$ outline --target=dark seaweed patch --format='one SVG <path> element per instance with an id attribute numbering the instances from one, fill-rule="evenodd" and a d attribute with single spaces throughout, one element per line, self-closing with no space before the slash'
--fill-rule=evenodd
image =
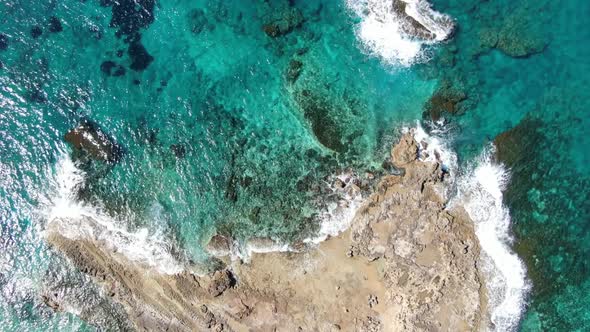
<path id="1" fill-rule="evenodd" d="M 130 57 L 132 62 L 130 68 L 135 71 L 141 71 L 147 68 L 154 59 L 147 51 L 140 41 L 133 41 L 129 46 L 128 53 Z"/>
<path id="2" fill-rule="evenodd" d="M 36 25 L 31 28 L 31 32 L 30 33 L 31 37 L 35 39 L 41 36 L 43 32 L 42 28 L 40 26 Z"/>
<path id="3" fill-rule="evenodd" d="M 125 68 L 122 66 L 117 64 L 113 61 L 107 60 L 102 63 L 100 67 L 101 71 L 106 74 L 110 76 L 114 76 L 116 77 L 123 76 L 126 72 Z"/>
<path id="4" fill-rule="evenodd" d="M 131 59 L 131 63 L 130 68 L 135 71 L 141 71 L 146 69 L 154 59 L 140 42 L 141 38 L 140 30 L 149 26 L 154 20 L 154 14 L 155 0 L 122 0 L 118 1 L 108 0 L 100 0 L 100 5 L 104 7 L 112 6 L 112 16 L 110 26 L 118 29 L 116 33 L 117 38 L 125 36 L 124 42 L 129 44 L 128 53 Z M 121 51 L 117 51 L 117 56 L 122 56 Z"/>
<path id="5" fill-rule="evenodd" d="M 206 30 L 213 30 L 214 26 L 209 23 L 207 17 L 205 13 L 202 9 L 192 9 L 189 14 L 189 23 L 191 32 L 198 34 Z"/>
<path id="6" fill-rule="evenodd" d="M 49 20 L 49 31 L 52 33 L 58 33 L 63 31 L 63 27 L 61 21 L 56 16 L 52 16 Z"/>
<path id="7" fill-rule="evenodd" d="M 303 112 L 304 117 L 309 121 L 312 131 L 320 143 L 331 150 L 338 152 L 346 152 L 347 146 L 342 142 L 343 134 L 338 118 L 332 105 L 322 97 L 308 90 L 304 90 L 298 96 L 298 102 Z"/>
<path id="8" fill-rule="evenodd" d="M 48 99 L 47 100 L 47 95 L 41 88 L 35 87 L 30 91 L 28 98 L 31 102 L 40 103 L 46 103 Z"/>
<path id="9" fill-rule="evenodd" d="M 118 1 L 102 1 L 101 4 L 107 6 L 112 6 L 112 18 L 110 24 L 111 27 L 118 27 L 117 35 L 120 36 L 124 35 L 129 36 L 137 35 L 140 29 L 149 26 L 154 20 L 153 12 L 155 4 L 155 0 L 122 0 Z"/>
<path id="10" fill-rule="evenodd" d="M 171 146 L 170 144 L 170 149 L 176 157 L 177 158 L 184 158 L 186 154 L 186 149 L 184 145 L 182 144 L 172 144 Z"/>
<path id="11" fill-rule="evenodd" d="M 8 47 L 9 43 L 8 36 L 2 33 L 0 33 L 0 50 L 6 50 Z"/>

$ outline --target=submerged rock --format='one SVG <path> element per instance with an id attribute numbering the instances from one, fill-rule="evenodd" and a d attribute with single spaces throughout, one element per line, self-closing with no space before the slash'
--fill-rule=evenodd
<path id="1" fill-rule="evenodd" d="M 2 51 L 7 49 L 9 45 L 9 41 L 8 36 L 2 33 L 0 33 L 0 51 Z"/>
<path id="2" fill-rule="evenodd" d="M 531 116 L 527 116 L 516 126 L 511 129 L 504 132 L 495 137 L 494 142 L 496 149 L 496 156 L 499 161 L 512 168 L 527 166 L 522 163 L 531 160 L 531 151 L 535 151 L 535 147 L 542 142 L 541 134 L 536 132 L 542 127 L 542 121 Z"/>
<path id="3" fill-rule="evenodd" d="M 270 37 L 275 38 L 286 34 L 299 27 L 303 23 L 304 19 L 302 14 L 300 10 L 296 8 L 290 8 L 284 12 L 282 17 L 281 17 L 263 25 L 263 31 Z"/>
<path id="4" fill-rule="evenodd" d="M 110 26 L 118 28 L 117 35 L 124 35 L 134 37 L 139 34 L 140 29 L 148 27 L 154 20 L 154 14 L 155 0 L 101 0 L 101 5 L 106 6 L 112 6 L 112 16 Z"/>
<path id="5" fill-rule="evenodd" d="M 54 33 L 58 33 L 63 31 L 63 27 L 61 22 L 58 17 L 54 16 L 53 16 L 49 18 L 48 28 L 49 32 Z"/>
<path id="6" fill-rule="evenodd" d="M 194 9 L 189 12 L 189 27 L 191 32 L 195 34 L 199 34 L 205 31 L 209 31 L 214 29 L 214 25 L 211 25 L 208 20 L 205 11 L 199 8 L 200 9 Z"/>
<path id="7" fill-rule="evenodd" d="M 142 71 L 146 69 L 151 63 L 155 59 L 147 51 L 143 45 L 140 41 L 134 41 L 129 45 L 128 52 L 132 62 L 131 63 L 130 68 L 135 71 Z"/>
<path id="8" fill-rule="evenodd" d="M 524 57 L 543 52 L 548 44 L 545 39 L 547 36 L 542 34 L 539 28 L 530 26 L 529 22 L 521 17 L 520 15 L 512 15 L 504 20 L 503 24 L 498 32 L 498 37 L 496 47 L 506 54 L 513 57 Z"/>
<path id="9" fill-rule="evenodd" d="M 42 28 L 40 26 L 36 25 L 31 28 L 31 32 L 30 33 L 32 38 L 36 39 L 37 38 L 41 36 L 43 32 Z"/>
<path id="10" fill-rule="evenodd" d="M 41 88 L 34 85 L 28 95 L 28 100 L 32 102 L 39 103 L 46 103 L 48 99 L 46 92 Z"/>
<path id="11" fill-rule="evenodd" d="M 287 70 L 286 77 L 288 82 L 290 83 L 294 83 L 298 78 L 303 68 L 303 63 L 300 61 L 296 60 L 292 60 L 289 62 L 289 66 Z"/>
<path id="12" fill-rule="evenodd" d="M 122 149 L 107 135 L 95 124 L 89 121 L 83 121 L 79 126 L 71 130 L 65 134 L 64 139 L 71 144 L 77 153 L 82 153 L 90 157 L 91 159 L 103 161 L 111 163 L 119 160 L 122 154 Z"/>
<path id="13" fill-rule="evenodd" d="M 336 113 L 332 106 L 323 98 L 309 90 L 303 90 L 297 97 L 298 102 L 303 112 L 304 117 L 309 121 L 312 130 L 315 136 L 322 145 L 337 152 L 345 152 L 347 148 L 343 141 L 343 133 Z"/>
<path id="14" fill-rule="evenodd" d="M 173 144 L 171 145 L 170 146 L 170 150 L 172 151 L 176 158 L 184 158 L 186 154 L 186 147 L 182 144 Z"/>
<path id="15" fill-rule="evenodd" d="M 117 28 L 116 36 L 119 37 L 125 36 L 124 42 L 129 44 L 128 53 L 131 60 L 130 68 L 135 71 L 141 71 L 146 69 L 154 59 L 147 51 L 141 43 L 141 29 L 147 28 L 154 20 L 154 16 L 155 0 L 101 0 L 100 5 L 105 7 L 112 6 L 112 14 L 110 26 Z"/>
<path id="16" fill-rule="evenodd" d="M 107 61 L 102 62 L 100 67 L 101 71 L 109 76 L 112 76 L 116 77 L 125 75 L 126 71 L 124 67 L 115 63 L 114 61 L 107 60 Z"/>
<path id="17" fill-rule="evenodd" d="M 449 83 L 446 83 L 434 93 L 425 106 L 426 110 L 424 115 L 432 120 L 436 121 L 440 120 L 445 114 L 452 115 L 456 115 L 461 113 L 459 104 L 467 99 L 467 95 L 462 91 L 452 88 Z"/>

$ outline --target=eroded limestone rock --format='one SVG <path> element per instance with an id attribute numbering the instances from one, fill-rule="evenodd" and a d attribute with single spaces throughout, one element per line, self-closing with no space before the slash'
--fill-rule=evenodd
<path id="1" fill-rule="evenodd" d="M 441 164 L 432 162 L 423 162 L 416 158 L 419 144 L 407 133 L 392 151 L 392 157 L 396 163 L 403 163 L 404 174 L 385 176 L 358 212 L 349 230 L 316 246 L 301 246 L 294 252 L 253 253 L 250 262 L 246 264 L 224 257 L 226 268 L 200 276 L 187 271 L 173 275 L 161 274 L 106 247 L 94 239 L 69 239 L 57 230 L 47 229 L 47 241 L 111 294 L 112 299 L 123 306 L 131 322 L 138 330 L 216 331 L 299 331 L 478 331 L 486 326 L 486 294 L 479 268 L 479 245 L 470 220 L 462 208 L 447 209 Z M 209 248 L 226 247 L 227 239 L 215 236 Z"/>

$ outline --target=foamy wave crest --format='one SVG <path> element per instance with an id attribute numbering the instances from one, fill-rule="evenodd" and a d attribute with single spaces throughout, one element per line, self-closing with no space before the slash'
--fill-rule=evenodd
<path id="1" fill-rule="evenodd" d="M 351 172 L 345 172 L 332 176 L 326 185 L 333 186 L 334 181 L 339 181 L 343 187 L 334 189 L 335 195 L 337 195 L 338 199 L 328 204 L 320 213 L 319 217 L 321 221 L 320 228 L 317 234 L 313 237 L 305 239 L 303 243 L 313 243 L 317 244 L 327 239 L 332 236 L 336 236 L 343 232 L 349 228 L 355 216 L 357 211 L 363 202 L 363 198 L 360 189 L 356 184 L 358 176 Z"/>
<path id="2" fill-rule="evenodd" d="M 122 254 L 129 259 L 149 266 L 161 273 L 172 274 L 183 271 L 183 266 L 170 253 L 170 246 L 161 232 L 151 232 L 144 228 L 134 232 L 129 232 L 124 226 L 123 222 L 115 220 L 96 207 L 85 204 L 77 200 L 77 192 L 84 183 L 85 175 L 75 164 L 65 152 L 58 162 L 54 170 L 48 172 L 53 175 L 50 181 L 51 190 L 45 200 L 46 211 L 44 213 L 48 220 L 46 232 L 55 232 L 72 239 L 91 239 L 97 241 L 113 250 Z"/>
<path id="3" fill-rule="evenodd" d="M 268 238 L 256 238 L 248 240 L 245 244 L 241 244 L 236 241 L 233 242 L 230 249 L 230 255 L 232 260 L 239 259 L 244 262 L 249 263 L 253 254 L 257 253 L 261 253 L 284 252 L 294 251 L 289 244 L 278 243 Z"/>
<path id="4" fill-rule="evenodd" d="M 449 172 L 452 176 L 457 169 L 458 169 L 457 158 L 456 154 L 449 145 L 449 139 L 443 139 L 438 136 L 436 131 L 432 131 L 432 135 L 426 132 L 418 121 L 415 128 L 411 129 L 404 129 L 404 131 L 412 130 L 414 138 L 419 145 L 419 160 L 427 162 L 439 162 L 442 166 L 444 171 Z"/>
<path id="5" fill-rule="evenodd" d="M 424 45 L 433 44 L 447 39 L 452 33 L 454 26 L 452 19 L 448 16 L 434 11 L 426 0 L 346 0 L 347 5 L 361 20 L 356 29 L 357 37 L 369 53 L 379 57 L 389 64 L 396 65 L 409 66 L 414 63 L 427 61 L 428 57 L 424 51 Z"/>
<path id="6" fill-rule="evenodd" d="M 314 235 L 303 240 L 299 243 L 293 245 L 289 243 L 277 242 L 271 238 L 261 237 L 251 238 L 244 242 L 222 236 L 216 239 L 212 238 L 206 250 L 211 254 L 218 257 L 229 256 L 233 260 L 239 259 L 244 262 L 250 262 L 252 254 L 259 253 L 286 252 L 296 252 L 301 250 L 301 244 L 316 245 L 326 240 L 332 236 L 336 236 L 345 231 L 350 227 L 358 209 L 363 204 L 363 196 L 359 186 L 360 180 L 357 174 L 349 170 L 340 173 L 331 175 L 324 183 L 325 189 L 329 194 L 318 197 L 320 209 L 318 216 L 320 223 L 320 228 Z"/>
<path id="7" fill-rule="evenodd" d="M 459 179 L 457 203 L 462 204 L 475 224 L 475 229 L 482 251 L 483 271 L 486 277 L 486 283 L 489 299 L 491 329 L 498 331 L 511 331 L 517 328 L 525 306 L 526 296 L 530 287 L 527 281 L 525 266 L 518 256 L 511 250 L 510 245 L 512 239 L 510 235 L 510 217 L 508 209 L 503 205 L 503 196 L 502 191 L 508 180 L 509 174 L 503 166 L 494 162 L 492 158 L 494 150 L 491 146 L 479 158 L 471 171 Z"/>

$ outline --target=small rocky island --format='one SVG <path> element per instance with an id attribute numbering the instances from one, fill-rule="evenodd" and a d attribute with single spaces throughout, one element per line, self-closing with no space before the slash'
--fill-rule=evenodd
<path id="1" fill-rule="evenodd" d="M 69 238 L 57 223 L 50 223 L 46 232 L 46 240 L 103 289 L 104 296 L 121 308 L 124 316 L 117 328 L 156 331 L 460 331 L 477 331 L 487 326 L 486 307 L 486 290 L 479 266 L 480 248 L 468 214 L 460 207 L 448 208 L 445 195 L 446 175 L 440 163 L 419 160 L 419 143 L 408 132 L 391 151 L 391 159 L 400 174 L 384 176 L 357 213 L 348 230 L 317 245 L 308 245 L 291 252 L 254 253 L 248 264 L 221 254 L 219 267 L 212 271 L 200 274 L 189 272 L 190 268 L 175 275 L 164 274 L 129 259 L 95 239 Z M 215 236 L 210 246 L 217 254 L 229 249 L 227 239 Z M 50 296 L 44 300 L 56 310 L 64 310 L 59 298 Z M 91 311 L 79 313 L 82 318 L 90 319 Z M 84 219 L 84 223 L 93 223 L 93 219 Z"/>

